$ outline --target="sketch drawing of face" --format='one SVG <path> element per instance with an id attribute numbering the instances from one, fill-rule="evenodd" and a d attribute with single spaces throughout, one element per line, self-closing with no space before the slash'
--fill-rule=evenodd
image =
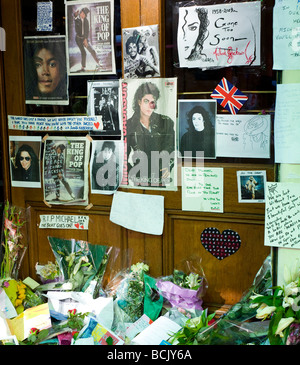
<path id="1" fill-rule="evenodd" d="M 199 34 L 200 22 L 198 15 L 196 11 L 188 10 L 187 9 L 185 15 L 184 20 L 184 24 L 182 28 L 183 32 L 183 47 L 182 51 L 184 56 L 184 58 L 188 58 L 191 54 L 193 50 L 197 40 Z"/>
<path id="2" fill-rule="evenodd" d="M 205 51 L 203 54 L 203 48 L 204 42 L 208 36 L 208 25 L 209 27 L 208 12 L 205 7 L 188 7 L 180 9 L 180 15 L 178 31 L 178 50 L 180 58 L 190 61 L 195 60 L 201 59 L 202 57 L 206 58 Z"/>

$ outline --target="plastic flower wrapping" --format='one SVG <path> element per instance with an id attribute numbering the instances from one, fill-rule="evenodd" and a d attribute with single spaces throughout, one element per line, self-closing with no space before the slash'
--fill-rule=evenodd
<path id="1" fill-rule="evenodd" d="M 175 269 L 172 275 L 159 279 L 156 284 L 159 291 L 164 298 L 173 306 L 174 306 L 186 309 L 193 309 L 202 310 L 203 297 L 207 287 L 207 282 L 201 264 L 201 259 L 198 258 L 194 258 L 185 262 L 188 274 L 184 271 Z"/>
<path id="2" fill-rule="evenodd" d="M 262 320 L 270 319 L 268 335 L 268 339 L 271 345 L 282 345 L 286 344 L 291 345 L 298 344 L 300 341 L 299 331 L 300 317 L 300 266 L 299 259 L 296 259 L 292 267 L 284 266 L 284 284 L 281 286 L 272 287 L 272 291 L 268 293 L 259 293 L 254 290 L 250 298 L 251 307 L 256 311 L 256 318 Z"/>
<path id="3" fill-rule="evenodd" d="M 118 255 L 118 250 L 110 246 L 94 244 L 84 241 L 80 241 L 73 239 L 67 240 L 54 237 L 48 237 L 49 242 L 57 262 L 62 280 L 60 283 L 55 284 L 54 288 L 60 288 L 63 290 L 84 291 L 89 290 L 94 297 L 100 296 L 101 286 L 106 267 L 111 254 Z"/>
<path id="4" fill-rule="evenodd" d="M 1 263 L 0 270 L 0 278 L 3 279 L 18 278 L 19 269 L 26 251 L 27 247 L 24 241 L 24 230 L 26 226 L 25 215 L 25 210 L 12 205 L 8 202 L 6 202 L 4 207 L 3 214 L 3 224 L 1 238 L 0 263 Z"/>

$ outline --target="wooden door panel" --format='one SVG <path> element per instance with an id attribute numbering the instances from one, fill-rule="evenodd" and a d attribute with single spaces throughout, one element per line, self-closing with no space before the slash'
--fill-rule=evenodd
<path id="1" fill-rule="evenodd" d="M 231 305 L 239 301 L 242 295 L 251 285 L 256 274 L 263 262 L 270 252 L 270 248 L 264 245 L 264 221 L 255 216 L 239 217 L 224 214 L 218 218 L 193 216 L 188 216 L 170 214 L 169 219 L 172 220 L 173 232 L 172 242 L 173 250 L 173 262 L 174 268 L 184 269 L 182 261 L 193 256 L 199 257 L 206 277 L 208 282 L 208 288 L 205 297 L 205 303 L 215 305 Z M 241 245 L 238 251 L 222 260 L 219 260 L 206 250 L 201 243 L 200 237 L 203 230 L 209 227 L 217 228 L 221 233 L 227 229 L 231 229 L 239 234 L 241 241 Z"/>

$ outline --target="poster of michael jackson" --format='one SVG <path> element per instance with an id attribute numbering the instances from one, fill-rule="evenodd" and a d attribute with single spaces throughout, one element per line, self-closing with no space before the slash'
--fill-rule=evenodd
<path id="1" fill-rule="evenodd" d="M 88 97 L 87 110 L 87 114 L 90 116 L 100 116 L 99 127 L 97 127 L 97 130 L 90 131 L 90 135 L 117 136 L 121 136 L 120 116 L 119 89 L 119 80 L 89 80 L 87 83 L 87 93 Z"/>
<path id="2" fill-rule="evenodd" d="M 69 105 L 68 86 L 68 79 L 66 61 L 66 53 L 65 36 L 43 36 L 29 37 L 24 37 L 24 67 L 25 89 L 25 94 L 26 104 Z"/>
<path id="3" fill-rule="evenodd" d="M 88 167 L 90 152 L 90 140 L 86 137 L 48 137 L 44 142 L 44 159 L 43 163 L 44 191 L 44 200 L 45 204 L 88 205 Z"/>
<path id="4" fill-rule="evenodd" d="M 99 0 L 97 1 L 66 1 L 66 24 L 67 46 L 67 63 L 69 75 L 97 75 L 116 74 L 115 56 L 114 49 L 114 0 Z"/>
<path id="5" fill-rule="evenodd" d="M 124 79 L 121 83 L 122 105 L 123 136 L 124 140 L 124 159 L 122 187 L 138 188 L 146 189 L 177 190 L 177 172 L 176 147 L 176 131 L 175 127 L 176 115 L 177 78 L 154 78 L 152 79 Z"/>

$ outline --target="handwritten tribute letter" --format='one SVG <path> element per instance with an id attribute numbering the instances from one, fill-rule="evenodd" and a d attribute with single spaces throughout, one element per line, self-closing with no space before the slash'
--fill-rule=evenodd
<path id="1" fill-rule="evenodd" d="M 273 13 L 273 57 L 274 61 L 273 68 L 277 70 L 299 70 L 300 54 L 300 45 L 299 41 L 300 33 L 300 4 L 299 0 L 281 0 L 276 2 Z"/>
<path id="2" fill-rule="evenodd" d="M 224 67 L 248 65 L 260 65 L 260 51 L 261 1 L 254 1 L 250 2 L 212 5 L 210 6 L 201 6 L 179 7 L 179 16 L 177 38 L 178 51 L 180 67 L 197 67 L 201 68 Z"/>
<path id="3" fill-rule="evenodd" d="M 300 248 L 300 237 L 299 233 L 300 225 L 300 207 L 299 184 L 287 183 L 267 182 L 267 188 L 265 212 L 265 245 L 269 246 L 291 248 Z"/>
<path id="4" fill-rule="evenodd" d="M 197 211 L 216 212 L 223 213 L 223 168 L 212 168 L 190 167 L 182 167 L 182 210 Z"/>

